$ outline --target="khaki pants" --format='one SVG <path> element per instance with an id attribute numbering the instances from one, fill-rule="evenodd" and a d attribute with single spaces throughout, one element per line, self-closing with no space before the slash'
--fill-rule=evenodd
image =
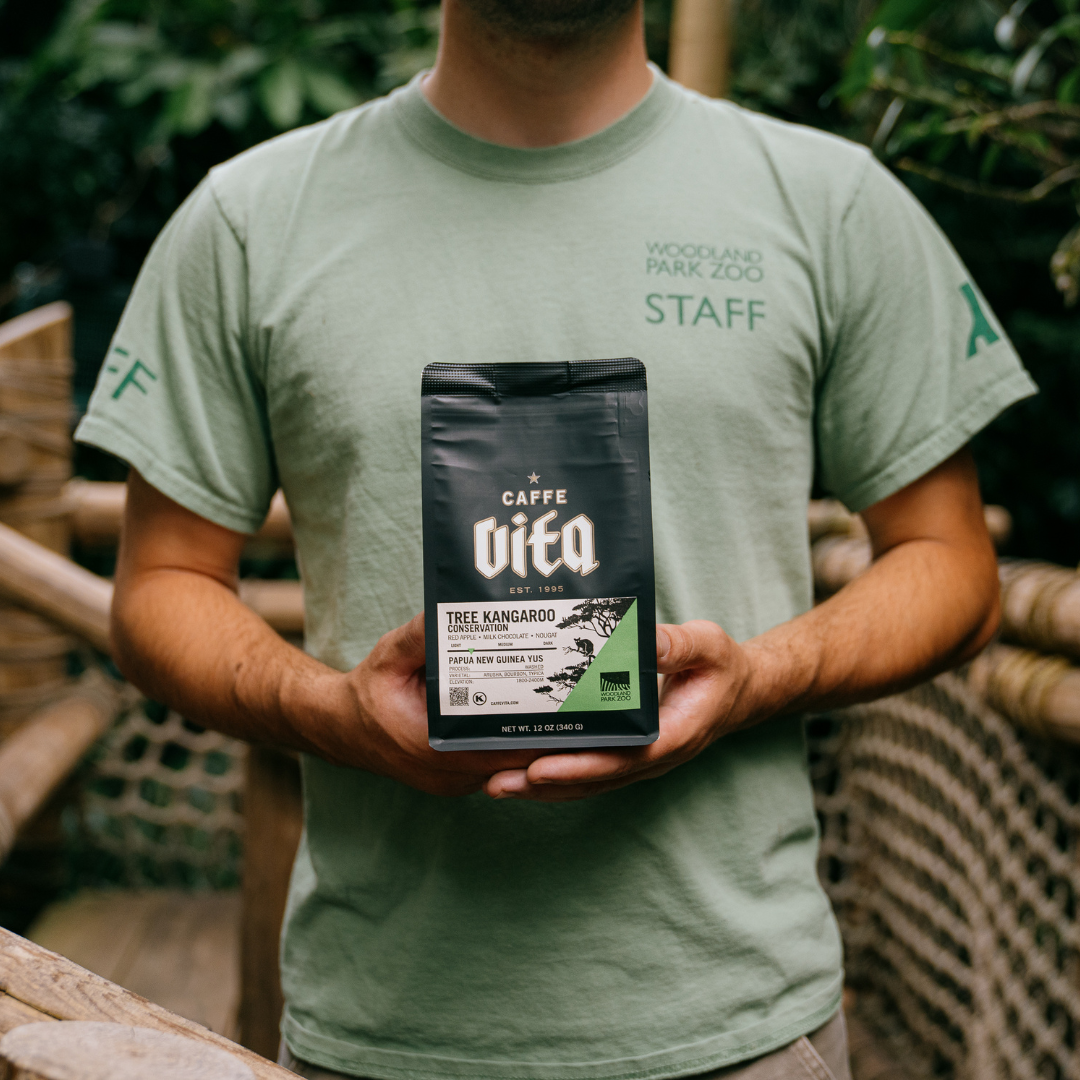
<path id="1" fill-rule="evenodd" d="M 852 1080 L 848 1059 L 847 1034 L 842 1009 L 828 1022 L 808 1036 L 803 1036 L 787 1046 L 758 1058 L 734 1064 L 696 1077 L 691 1080 Z M 282 1041 L 278 1063 L 309 1080 L 349 1080 L 346 1074 L 324 1069 L 295 1059 Z"/>

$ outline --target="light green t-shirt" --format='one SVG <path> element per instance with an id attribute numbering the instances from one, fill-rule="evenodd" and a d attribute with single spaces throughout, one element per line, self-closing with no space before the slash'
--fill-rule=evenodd
<path id="1" fill-rule="evenodd" d="M 160 490 L 202 516 L 239 531 L 256 531 L 280 482 L 291 508 L 306 599 L 308 651 L 339 670 L 360 662 L 380 635 L 422 610 L 419 375 L 428 362 L 545 361 L 636 355 L 648 367 L 658 615 L 663 620 L 713 619 L 742 640 L 806 611 L 813 599 L 805 512 L 816 458 L 823 484 L 857 511 L 927 473 L 1033 385 L 953 250 L 914 199 L 860 146 L 686 92 L 657 73 L 651 93 L 624 119 L 584 141 L 537 151 L 492 146 L 456 130 L 427 105 L 417 81 L 386 98 L 269 142 L 214 170 L 162 232 L 140 276 L 78 437 L 124 457 Z M 826 1021 L 840 1002 L 842 946 L 815 871 L 817 833 L 800 720 L 784 718 L 726 738 L 668 775 L 575 804 L 546 805 L 424 795 L 394 781 L 305 759 L 306 832 L 294 870 L 283 945 L 284 1032 L 295 1055 L 324 1066 L 384 1080 L 602 1080 L 689 1075 L 772 1050 Z"/>

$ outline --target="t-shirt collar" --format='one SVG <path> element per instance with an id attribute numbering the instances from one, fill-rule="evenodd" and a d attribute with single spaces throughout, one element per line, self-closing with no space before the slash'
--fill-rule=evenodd
<path id="1" fill-rule="evenodd" d="M 643 99 L 623 117 L 596 133 L 580 140 L 545 148 L 515 148 L 485 141 L 462 131 L 438 112 L 422 93 L 421 84 L 426 72 L 422 72 L 391 97 L 391 104 L 397 118 L 410 138 L 428 153 L 449 165 L 476 176 L 499 181 L 536 184 L 578 179 L 603 170 L 627 158 L 647 142 L 664 127 L 683 97 L 678 89 L 656 66 L 650 65 L 653 72 L 653 83 Z"/>

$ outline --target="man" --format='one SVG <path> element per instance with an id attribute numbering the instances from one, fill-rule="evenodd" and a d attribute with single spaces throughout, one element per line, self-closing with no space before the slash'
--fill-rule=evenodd
<path id="1" fill-rule="evenodd" d="M 914 200 L 860 147 L 684 92 L 646 64 L 639 0 L 446 0 L 436 68 L 388 98 L 270 142 L 213 171 L 162 233 L 140 277 L 79 437 L 122 456 L 133 466 L 112 612 L 116 658 L 138 686 L 205 725 L 303 750 L 306 828 L 294 871 L 283 941 L 285 1059 L 306 1076 L 348 1075 L 393 1080 L 615 1080 L 693 1075 L 847 1077 L 838 931 L 815 875 L 816 829 L 799 714 L 900 689 L 975 654 L 996 626 L 996 570 L 966 441 L 1033 386 L 954 253 Z M 437 753 L 427 746 L 423 677 L 418 378 L 428 361 L 558 360 L 636 354 L 649 370 L 660 668 L 666 675 L 657 743 L 614 751 Z M 307 654 L 286 645 L 235 598 L 237 558 L 280 482 L 291 507 L 307 606 Z M 804 519 L 816 454 L 822 482 L 866 519 L 877 560 L 865 575 L 814 609 Z"/>

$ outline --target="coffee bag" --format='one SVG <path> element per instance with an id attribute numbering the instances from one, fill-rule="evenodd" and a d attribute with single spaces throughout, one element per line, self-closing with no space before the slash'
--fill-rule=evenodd
<path id="1" fill-rule="evenodd" d="M 654 584 L 645 367 L 636 358 L 556 363 L 430 364 L 422 376 L 422 470 L 427 694 L 430 744 L 438 750 L 641 745 L 654 741 L 658 733 Z"/>

